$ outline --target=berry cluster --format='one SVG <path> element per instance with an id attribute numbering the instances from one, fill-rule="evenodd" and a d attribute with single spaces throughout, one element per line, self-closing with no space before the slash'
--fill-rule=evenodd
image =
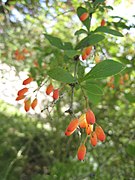
<path id="1" fill-rule="evenodd" d="M 21 61 L 25 60 L 27 55 L 30 55 L 30 51 L 28 49 L 24 48 L 22 49 L 24 50 L 20 51 L 18 49 L 14 52 L 14 56 L 17 61 L 20 61 L 23 60 Z"/>
<path id="2" fill-rule="evenodd" d="M 30 109 L 30 107 L 34 110 L 37 105 L 38 101 L 36 97 L 34 98 L 32 102 L 31 103 L 31 98 L 27 98 L 26 93 L 28 92 L 29 88 L 27 87 L 22 88 L 24 89 L 19 90 L 17 94 L 19 96 L 16 98 L 16 102 L 17 101 L 24 99 L 24 108 L 27 113 Z M 26 85 L 30 84 L 33 80 L 33 79 L 34 78 L 30 77 L 26 79 L 25 79 L 22 84 L 26 86 Z"/>
<path id="3" fill-rule="evenodd" d="M 30 109 L 31 107 L 34 110 L 38 103 L 37 97 L 35 96 L 34 95 L 34 99 L 28 96 L 29 95 L 25 93 L 28 93 L 29 89 L 28 87 L 25 87 L 29 84 L 34 80 L 32 79 L 34 78 L 30 77 L 26 79 L 25 79 L 22 84 L 26 86 L 20 90 L 18 91 L 16 101 L 18 101 L 24 99 L 24 108 L 27 113 Z M 45 89 L 46 95 L 51 95 L 49 94 L 53 93 L 52 96 L 52 97 L 54 101 L 59 99 L 59 89 L 54 89 L 53 85 L 51 84 L 49 84 L 46 89 L 46 91 Z M 33 99 L 32 103 L 31 100 L 31 99 Z M 38 90 L 40 88 L 39 86 Z M 35 90 L 34 91 L 35 93 Z"/>
<path id="4" fill-rule="evenodd" d="M 92 146 L 96 146 L 98 141 L 98 140 L 103 142 L 106 138 L 106 136 L 101 126 L 99 126 L 96 122 L 95 116 L 92 110 L 88 109 L 86 113 L 81 115 L 79 119 L 77 118 L 71 120 L 67 128 L 66 127 L 65 135 L 68 136 L 69 136 L 74 133 L 76 129 L 82 128 L 82 129 L 84 128 L 86 132 L 86 138 L 83 143 L 79 146 L 77 154 L 78 158 L 78 160 L 84 160 L 86 152 L 86 148 L 85 144 L 88 137 L 90 137 L 90 142 Z"/>
<path id="5" fill-rule="evenodd" d="M 59 98 L 59 89 L 54 89 L 53 85 L 51 84 L 47 86 L 46 90 L 46 94 L 49 95 L 53 92 L 53 95 L 52 96 L 54 100 L 58 100 Z"/>
<path id="6" fill-rule="evenodd" d="M 118 80 L 119 85 L 124 85 L 124 82 L 128 80 L 129 78 L 129 77 L 128 73 L 125 74 L 120 76 L 119 81 Z M 115 77 L 113 75 L 110 79 L 109 77 L 109 81 L 107 82 L 107 86 L 113 89 L 115 88 L 115 84 L 114 86 L 115 81 Z"/>

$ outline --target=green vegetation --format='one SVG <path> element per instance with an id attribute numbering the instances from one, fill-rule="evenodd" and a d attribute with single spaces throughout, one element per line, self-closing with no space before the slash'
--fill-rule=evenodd
<path id="1" fill-rule="evenodd" d="M 2 3 L 0 10 L 0 62 L 15 68 L 16 75 L 19 76 L 19 71 L 26 71 L 37 83 L 38 87 L 37 91 L 33 91 L 30 96 L 35 96 L 38 90 L 42 92 L 41 109 L 41 113 L 37 113 L 33 114 L 29 113 L 24 114 L 19 111 L 19 107 L 15 107 L 8 104 L 1 100 L 0 103 L 0 180 L 62 180 L 66 179 L 71 180 L 132 180 L 135 178 L 135 110 L 135 72 L 134 35 L 129 33 L 134 27 L 130 21 L 124 17 L 114 16 L 109 16 L 108 11 L 113 11 L 113 7 L 106 5 L 104 0 L 89 1 L 85 3 L 76 0 L 70 1 L 48 1 L 44 2 L 36 0 L 32 1 L 25 0 L 20 2 L 10 0 Z M 92 147 L 88 138 L 86 143 L 87 153 L 84 161 L 78 161 L 77 156 L 77 150 L 81 143 L 85 138 L 85 129 L 78 129 L 69 137 L 65 136 L 64 132 L 74 116 L 78 117 L 86 111 L 90 106 L 96 117 L 96 122 L 102 126 L 106 134 L 106 138 L 105 142 L 99 143 L 96 147 Z M 59 88 L 60 96 L 58 101 L 52 102 L 45 93 L 46 88 L 51 82 L 55 89 Z M 92 46 L 92 50 L 87 57 L 86 61 L 78 60 L 88 46 Z M 84 22 L 79 20 L 80 14 L 89 12 L 90 16 Z M 106 25 L 101 27 L 100 24 L 102 19 L 106 20 Z M 1 78 L 8 78 L 3 70 Z M 94 25 L 91 26 L 90 19 L 93 18 Z M 13 13 L 18 10 L 19 15 Z M 19 17 L 23 19 L 20 22 Z M 121 1 L 118 1 L 115 5 Z"/>

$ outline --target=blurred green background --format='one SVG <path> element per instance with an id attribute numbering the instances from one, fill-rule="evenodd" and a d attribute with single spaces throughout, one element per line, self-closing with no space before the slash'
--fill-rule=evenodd
<path id="1" fill-rule="evenodd" d="M 111 3 L 114 9 L 114 15 L 113 10 L 101 11 L 97 12 L 93 17 L 92 28 L 99 26 L 101 19 L 105 18 L 108 26 L 114 27 L 123 33 L 125 37 L 120 39 L 109 36 L 101 43 L 97 46 L 96 50 L 101 57 L 101 61 L 105 55 L 106 56 L 117 59 L 127 67 L 124 72 L 114 77 L 114 88 L 107 86 L 110 78 L 100 81 L 99 84 L 104 90 L 104 95 L 100 97 L 94 96 L 90 97 L 91 106 L 96 116 L 97 121 L 104 129 L 107 137 L 105 143 L 99 143 L 94 149 L 87 141 L 87 154 L 84 162 L 77 161 L 76 153 L 81 140 L 78 136 L 77 132 L 70 137 L 65 137 L 64 132 L 68 124 L 71 119 L 70 115 L 63 113 L 69 106 L 69 97 L 71 94 L 69 86 L 65 90 L 66 94 L 62 100 L 56 105 L 51 113 L 46 112 L 40 113 L 41 109 L 47 106 L 49 100 L 44 95 L 44 88 L 41 92 L 40 106 L 36 112 L 24 113 L 23 107 L 22 103 L 15 102 L 16 94 L 19 89 L 26 73 L 31 73 L 35 80 L 39 85 L 46 76 L 46 72 L 49 68 L 57 66 L 72 66 L 71 62 L 66 61 L 62 52 L 51 46 L 44 36 L 45 32 L 61 38 L 64 41 L 72 41 L 73 45 L 78 40 L 74 35 L 75 31 L 79 29 L 82 25 L 76 15 L 76 8 L 85 2 L 75 0 L 55 1 L 51 0 L 45 1 L 29 0 L 17 1 L 13 0 L 5 1 L 0 1 L 0 95 L 0 180 L 50 180 L 54 179 L 61 180 L 65 179 L 72 180 L 87 180 L 91 179 L 100 180 L 135 180 L 135 70 L 135 37 L 134 30 L 135 14 L 131 11 L 135 5 L 134 1 L 116 1 Z M 84 109 L 84 101 L 80 102 L 81 92 L 76 90 L 74 101 L 75 113 L 80 115 Z M 116 14 L 117 10 L 123 8 L 125 12 L 122 17 Z M 15 53 L 17 50 L 24 56 L 17 60 Z M 124 80 L 121 84 L 120 79 L 125 77 L 125 73 L 129 75 Z M 80 66 L 80 77 L 83 70 Z M 57 88 L 59 83 L 53 82 Z M 92 58 L 91 64 L 95 64 Z"/>

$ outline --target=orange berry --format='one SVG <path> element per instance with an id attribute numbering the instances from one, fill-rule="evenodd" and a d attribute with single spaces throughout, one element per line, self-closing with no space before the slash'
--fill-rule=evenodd
<path id="1" fill-rule="evenodd" d="M 28 87 L 27 89 L 26 87 L 18 91 L 17 95 L 19 96 L 23 96 L 27 91 L 28 93 Z"/>
<path id="2" fill-rule="evenodd" d="M 79 120 L 78 119 L 75 119 L 71 120 L 71 121 L 68 126 L 67 129 L 69 131 L 74 131 L 74 129 L 76 129 L 78 125 Z"/>
<path id="3" fill-rule="evenodd" d="M 86 130 L 86 134 L 89 135 L 90 135 L 93 129 L 93 125 L 91 125 L 87 124 Z"/>
<path id="4" fill-rule="evenodd" d="M 74 131 L 73 132 L 71 131 L 65 131 L 65 135 L 68 136 L 70 136 Z"/>
<path id="5" fill-rule="evenodd" d="M 59 99 L 59 89 L 55 89 L 53 92 L 53 99 L 55 100 Z"/>
<path id="6" fill-rule="evenodd" d="M 31 108 L 34 110 L 37 105 L 38 101 L 36 97 L 31 104 Z"/>
<path id="7" fill-rule="evenodd" d="M 124 80 L 128 80 L 129 78 L 129 76 L 127 72 L 124 76 Z"/>
<path id="8" fill-rule="evenodd" d="M 86 120 L 88 124 L 94 124 L 95 122 L 95 116 L 93 112 L 89 109 L 86 113 Z"/>
<path id="9" fill-rule="evenodd" d="M 27 113 L 30 109 L 31 105 L 31 101 L 32 100 L 28 99 L 24 101 L 24 108 Z"/>
<path id="10" fill-rule="evenodd" d="M 104 26 L 106 22 L 104 19 L 102 19 L 101 24 L 101 26 Z"/>
<path id="11" fill-rule="evenodd" d="M 98 139 L 101 141 L 104 141 L 106 138 L 106 136 L 102 128 L 100 127 L 102 126 L 96 126 L 95 131 L 96 134 Z"/>
<path id="12" fill-rule="evenodd" d="M 86 48 L 85 51 L 85 52 L 87 56 L 91 53 L 92 47 L 93 46 L 90 46 Z"/>
<path id="13" fill-rule="evenodd" d="M 82 60 L 86 60 L 87 58 L 87 53 L 86 55 L 85 50 L 82 54 Z"/>
<path id="14" fill-rule="evenodd" d="M 53 90 L 53 85 L 51 84 L 47 86 L 46 93 L 47 95 L 51 95 L 50 94 Z"/>
<path id="15" fill-rule="evenodd" d="M 86 119 L 86 114 L 82 114 L 79 119 L 79 124 L 80 128 L 86 128 L 87 124 Z"/>
<path id="16" fill-rule="evenodd" d="M 80 20 L 83 21 L 85 21 L 89 16 L 90 15 L 86 12 L 84 13 L 80 16 Z"/>
<path id="17" fill-rule="evenodd" d="M 92 146 L 96 146 L 97 144 L 97 136 L 95 132 L 94 131 L 91 135 L 90 140 L 90 144 L 91 142 Z"/>
<path id="18" fill-rule="evenodd" d="M 84 160 L 86 153 L 86 146 L 83 144 L 82 143 L 78 149 L 77 156 L 78 156 L 78 160 Z"/>
<path id="19" fill-rule="evenodd" d="M 26 85 L 32 82 L 34 80 L 32 79 L 34 78 L 30 77 L 28 78 L 23 81 L 23 85 Z"/>
<path id="20" fill-rule="evenodd" d="M 23 94 L 22 96 L 18 96 L 16 99 L 16 101 L 18 101 L 24 99 L 25 97 Z"/>

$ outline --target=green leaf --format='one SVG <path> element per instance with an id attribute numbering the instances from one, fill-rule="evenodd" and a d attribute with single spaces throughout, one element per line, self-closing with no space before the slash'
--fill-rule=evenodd
<path id="1" fill-rule="evenodd" d="M 90 35 L 86 37 L 79 42 L 76 47 L 76 49 L 80 49 L 86 47 L 90 45 L 94 45 L 101 41 L 105 38 L 103 35 L 95 34 L 91 34 L 93 35 Z"/>
<path id="2" fill-rule="evenodd" d="M 97 104 L 100 102 L 102 96 L 91 94 L 90 92 L 86 91 L 86 93 L 90 102 L 96 105 Z"/>
<path id="3" fill-rule="evenodd" d="M 82 79 L 84 80 L 93 78 L 96 79 L 104 78 L 110 76 L 117 74 L 121 71 L 124 70 L 125 66 L 122 64 L 116 61 L 107 59 L 108 60 L 105 60 L 95 65 L 87 75 L 86 73 L 86 76 Z"/>
<path id="4" fill-rule="evenodd" d="M 119 32 L 115 30 L 109 28 L 105 26 L 101 26 L 99 27 L 94 31 L 97 32 L 101 32 L 109 34 L 116 36 L 123 37 L 122 33 Z"/>
<path id="5" fill-rule="evenodd" d="M 103 95 L 103 91 L 102 90 L 98 85 L 94 84 L 87 83 L 87 80 L 85 84 L 86 85 L 81 86 L 88 92 L 89 95 L 89 93 L 100 96 Z"/>
<path id="6" fill-rule="evenodd" d="M 65 50 L 65 55 L 71 58 L 73 58 L 75 56 L 80 54 L 78 51 L 74 50 Z"/>
<path id="7" fill-rule="evenodd" d="M 88 13 L 87 9 L 86 9 L 82 7 L 78 7 L 77 10 L 77 14 L 80 20 L 80 17 L 82 14 L 87 12 Z M 90 24 L 90 17 L 89 17 L 84 21 L 83 22 L 81 21 L 87 29 L 89 32 Z"/>
<path id="8" fill-rule="evenodd" d="M 65 42 L 64 41 L 63 46 L 61 49 L 66 50 L 70 50 L 68 49 L 73 50 L 73 47 L 71 43 L 69 42 Z"/>
<path id="9" fill-rule="evenodd" d="M 75 35 L 86 34 L 87 34 L 87 31 L 83 29 L 79 29 L 81 30 L 77 30 L 75 33 Z"/>
<path id="10" fill-rule="evenodd" d="M 105 0 L 95 0 L 94 5 L 98 5 L 97 4 L 105 2 Z"/>
<path id="11" fill-rule="evenodd" d="M 135 101 L 135 96 L 130 93 L 126 93 L 125 96 L 125 97 L 130 103 L 134 103 Z"/>
<path id="12" fill-rule="evenodd" d="M 47 34 L 45 34 L 46 39 L 47 38 L 51 45 L 52 45 L 58 48 L 63 49 L 63 45 L 61 39 Z"/>
<path id="13" fill-rule="evenodd" d="M 126 151 L 129 155 L 134 156 L 135 156 L 135 141 L 133 141 L 129 143 L 126 149 Z"/>
<path id="14" fill-rule="evenodd" d="M 75 80 L 73 76 L 67 71 L 63 69 L 58 67 L 59 68 L 56 68 L 49 70 L 47 74 L 53 79 L 58 80 L 56 81 L 60 81 L 66 83 L 71 83 L 75 82 Z"/>
<path id="15" fill-rule="evenodd" d="M 46 34 L 45 35 L 46 39 L 47 38 L 51 45 L 52 45 L 60 49 L 66 50 L 71 49 L 72 51 L 73 47 L 72 44 L 69 42 L 61 42 L 63 41 L 59 38 Z"/>

